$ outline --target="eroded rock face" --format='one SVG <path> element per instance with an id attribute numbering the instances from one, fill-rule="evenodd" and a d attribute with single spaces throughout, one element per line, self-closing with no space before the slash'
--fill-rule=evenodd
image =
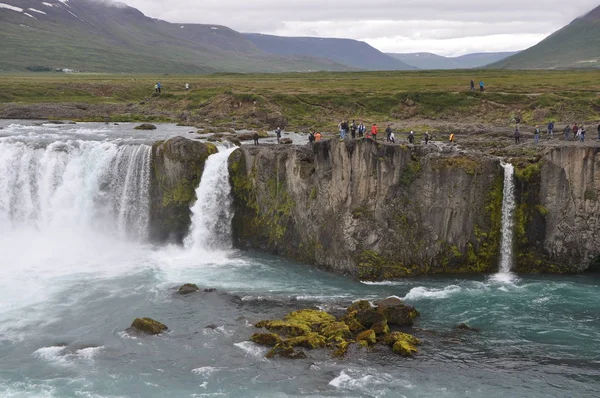
<path id="1" fill-rule="evenodd" d="M 244 147 L 233 153 L 229 163 L 236 211 L 233 228 L 235 246 L 259 248 L 335 271 L 371 280 L 410 276 L 425 273 L 460 272 L 483 272 L 496 270 L 499 251 L 503 172 L 497 159 L 467 154 L 447 154 L 429 149 L 385 145 L 368 140 L 346 141 L 331 140 L 318 142 L 312 146 L 294 146 Z"/>
<path id="2" fill-rule="evenodd" d="M 216 153 L 217 149 L 213 144 L 200 142 L 180 137 L 176 137 L 171 139 L 154 143 L 152 149 L 151 190 L 150 217 L 150 237 L 152 241 L 181 243 L 188 232 L 191 221 L 190 205 L 196 200 L 195 191 L 200 181 L 206 160 L 210 155 Z"/>
<path id="3" fill-rule="evenodd" d="M 542 221 L 528 230 L 528 243 L 542 246 L 548 259 L 547 266 L 549 271 L 579 272 L 600 264 L 600 147 L 563 147 L 550 150 L 543 158 L 540 172 L 539 203 L 532 203 L 534 215 L 536 210 Z"/>

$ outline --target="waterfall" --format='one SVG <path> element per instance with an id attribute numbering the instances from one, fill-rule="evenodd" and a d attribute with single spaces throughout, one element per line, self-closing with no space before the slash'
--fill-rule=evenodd
<path id="1" fill-rule="evenodd" d="M 500 263 L 499 269 L 500 273 L 509 273 L 513 264 L 513 246 L 514 224 L 515 194 L 514 196 L 514 167 L 508 163 L 501 163 L 504 170 L 504 183 L 502 209 L 502 223 Z"/>
<path id="2" fill-rule="evenodd" d="M 207 159 L 200 183 L 196 191 L 197 200 L 192 207 L 192 221 L 190 231 L 184 242 L 185 248 L 202 250 L 211 249 L 227 249 L 231 247 L 231 223 L 233 216 L 231 189 L 229 180 L 228 163 L 229 156 L 237 147 L 222 149 L 217 153 L 212 155 Z"/>
<path id="3" fill-rule="evenodd" d="M 117 142 L 106 142 L 78 140 L 56 141 L 46 145 L 42 142 L 30 141 L 2 140 L 0 144 L 0 232 L 30 228 L 44 233 L 55 234 L 67 231 L 72 234 L 88 231 L 100 232 L 121 238 L 142 240 L 146 238 L 149 215 L 149 191 L 151 147 L 147 145 L 121 145 Z"/>

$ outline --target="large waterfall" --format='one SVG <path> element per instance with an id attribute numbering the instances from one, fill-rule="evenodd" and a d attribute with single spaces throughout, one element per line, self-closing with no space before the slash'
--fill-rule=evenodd
<path id="1" fill-rule="evenodd" d="M 514 224 L 515 197 L 514 190 L 514 167 L 508 163 L 501 163 L 504 170 L 504 186 L 503 190 L 501 243 L 500 264 L 499 269 L 500 273 L 509 273 L 513 264 L 513 246 Z"/>
<path id="2" fill-rule="evenodd" d="M 187 249 L 227 249 L 231 247 L 231 223 L 233 215 L 231 192 L 228 169 L 228 157 L 237 147 L 227 149 L 223 149 L 207 159 L 201 180 L 196 192 L 197 200 L 192 208 L 192 222 L 189 234 L 184 243 Z"/>
<path id="3" fill-rule="evenodd" d="M 143 240 L 147 235 L 149 215 L 149 191 L 151 147 L 147 145 L 121 145 L 117 142 L 105 142 L 78 140 L 55 141 L 46 145 L 42 143 L 4 140 L 0 144 L 0 230 L 34 229 L 43 233 L 53 234 L 67 231 L 73 235 L 81 231 L 93 231 L 136 240 Z"/>

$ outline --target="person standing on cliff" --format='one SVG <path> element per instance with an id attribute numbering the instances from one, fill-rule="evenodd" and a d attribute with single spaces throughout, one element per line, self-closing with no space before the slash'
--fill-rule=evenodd
<path id="1" fill-rule="evenodd" d="M 411 131 L 408 136 L 408 140 L 411 145 L 412 143 L 413 145 L 414 141 L 415 136 L 413 131 Z"/>
<path id="2" fill-rule="evenodd" d="M 569 141 L 571 132 L 571 128 L 570 125 L 567 125 L 564 130 L 563 133 L 564 133 L 564 137 L 565 141 Z"/>
<path id="3" fill-rule="evenodd" d="M 356 137 L 357 126 L 354 119 L 352 122 L 350 126 L 350 130 L 352 139 L 355 139 Z"/>
<path id="4" fill-rule="evenodd" d="M 534 132 L 534 141 L 537 145 L 539 143 L 540 133 L 540 131 L 539 126 L 536 125 Z"/>
<path id="5" fill-rule="evenodd" d="M 314 136 L 315 140 L 316 142 L 317 140 L 317 142 L 321 140 L 322 136 L 320 132 L 317 131 Z"/>
<path id="6" fill-rule="evenodd" d="M 580 142 L 583 143 L 585 138 L 585 135 L 586 131 L 584 125 L 582 124 L 580 129 L 579 132 Z"/>
<path id="7" fill-rule="evenodd" d="M 358 127 L 358 137 L 361 138 L 363 137 L 366 131 L 366 127 L 362 121 L 361 121 Z"/>
<path id="8" fill-rule="evenodd" d="M 514 134 L 515 144 L 519 144 L 520 142 L 520 138 L 521 134 L 519 129 L 518 126 L 515 130 Z"/>
<path id="9" fill-rule="evenodd" d="M 549 138 L 552 138 L 555 125 L 554 127 L 554 123 L 552 120 L 548 125 L 547 130 L 547 134 Z"/>
<path id="10" fill-rule="evenodd" d="M 277 128 L 275 131 L 277 137 L 277 141 L 278 145 L 280 143 L 281 133 L 281 129 L 282 128 L 278 127 Z"/>
<path id="11" fill-rule="evenodd" d="M 392 133 L 391 124 L 388 124 L 388 125 L 385 131 L 386 133 L 386 140 L 387 142 L 391 142 L 391 140 L 390 138 Z"/>
<path id="12" fill-rule="evenodd" d="M 315 136 L 312 130 L 311 130 L 308 137 L 310 146 L 312 147 L 315 140 Z"/>
<path id="13" fill-rule="evenodd" d="M 376 141 L 378 132 L 378 129 L 377 124 L 373 124 L 373 125 L 371 129 L 371 134 L 372 138 Z"/>
<path id="14" fill-rule="evenodd" d="M 599 123 L 597 128 L 598 134 L 598 139 L 600 142 L 600 125 Z"/>
<path id="15" fill-rule="evenodd" d="M 424 136 L 425 144 L 428 145 L 429 139 L 429 133 L 427 132 L 425 132 Z"/>
<path id="16" fill-rule="evenodd" d="M 259 136 L 258 132 L 254 132 L 253 136 L 254 144 L 255 145 L 259 145 Z"/>

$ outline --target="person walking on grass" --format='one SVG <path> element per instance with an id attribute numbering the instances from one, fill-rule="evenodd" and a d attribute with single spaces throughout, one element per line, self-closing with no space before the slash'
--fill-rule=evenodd
<path id="1" fill-rule="evenodd" d="M 482 79 L 479 83 L 480 88 L 480 92 L 484 92 L 485 90 L 485 86 L 483 81 Z"/>
<path id="2" fill-rule="evenodd" d="M 540 131 L 539 126 L 536 125 L 534 133 L 534 141 L 537 145 L 539 143 L 540 133 Z"/>
<path id="3" fill-rule="evenodd" d="M 185 83 L 185 90 L 188 91 L 189 91 L 190 86 L 189 83 Z"/>
<path id="4" fill-rule="evenodd" d="M 554 126 L 555 128 L 554 123 L 552 120 L 548 125 L 547 130 L 547 136 L 550 138 L 554 137 L 553 136 Z"/>
<path id="5" fill-rule="evenodd" d="M 470 83 L 470 89 L 471 91 L 475 91 L 475 84 L 474 80 L 471 80 Z"/>
<path id="6" fill-rule="evenodd" d="M 161 84 L 162 83 L 158 82 L 157 83 L 158 94 L 162 93 L 161 92 Z"/>

